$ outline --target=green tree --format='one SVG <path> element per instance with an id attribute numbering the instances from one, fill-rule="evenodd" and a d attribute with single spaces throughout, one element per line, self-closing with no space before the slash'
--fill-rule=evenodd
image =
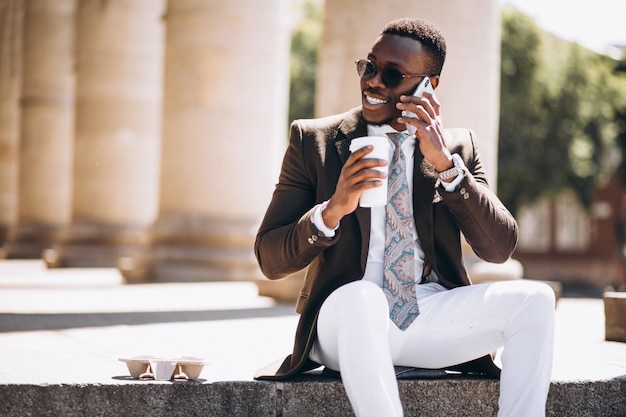
<path id="1" fill-rule="evenodd" d="M 593 201 L 594 193 L 599 183 L 605 180 L 614 173 L 617 165 L 616 150 L 615 111 L 618 105 L 616 92 L 609 63 L 604 57 L 586 51 L 577 44 L 572 44 L 564 72 L 565 76 L 558 95 L 554 99 L 554 103 L 548 134 L 567 147 L 566 164 L 563 177 L 559 183 L 560 187 L 568 186 L 574 189 L 585 207 L 590 207 Z"/>
<path id="2" fill-rule="evenodd" d="M 501 81 L 498 163 L 499 161 L 498 188 L 500 196 L 513 213 L 522 205 L 532 200 L 532 196 L 543 194 L 545 185 L 530 173 L 532 160 L 535 164 L 542 163 L 546 147 L 546 115 L 544 111 L 546 99 L 544 86 L 539 81 L 541 61 L 540 49 L 541 43 L 541 34 L 539 29 L 530 18 L 518 12 L 513 11 L 502 14 Z"/>
<path id="3" fill-rule="evenodd" d="M 514 9 L 505 9 L 502 16 L 502 29 L 501 48 L 502 52 L 498 190 L 503 201 L 515 213 L 521 206 L 545 197 L 551 198 L 566 189 L 572 189 L 585 207 L 590 207 L 597 185 L 614 173 L 621 159 L 616 142 L 618 135 L 617 112 L 621 107 L 620 100 L 623 95 L 613 72 L 615 62 L 606 57 L 584 49 L 577 44 L 568 42 L 543 34 L 531 19 Z"/>
<path id="4" fill-rule="evenodd" d="M 626 155 L 626 53 L 616 65 L 614 71 L 616 75 L 615 77 L 615 81 L 618 85 L 616 89 L 620 92 L 617 96 L 617 104 L 615 111 L 615 127 L 616 143 L 622 157 L 620 165 L 618 166 L 616 175 L 622 184 L 626 186 L 626 158 L 623 157 Z"/>

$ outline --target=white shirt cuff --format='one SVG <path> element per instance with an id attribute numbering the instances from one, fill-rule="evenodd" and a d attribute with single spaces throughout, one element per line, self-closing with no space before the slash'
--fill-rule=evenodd
<path id="1" fill-rule="evenodd" d="M 312 222 L 315 227 L 326 237 L 331 238 L 335 236 L 335 232 L 339 227 L 339 223 L 333 228 L 327 227 L 324 222 L 322 216 L 322 209 L 325 208 L 329 201 L 326 201 L 317 205 L 314 210 L 312 218 Z"/>

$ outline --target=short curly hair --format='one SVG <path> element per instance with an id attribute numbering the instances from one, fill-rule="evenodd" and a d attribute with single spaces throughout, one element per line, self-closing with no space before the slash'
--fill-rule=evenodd
<path id="1" fill-rule="evenodd" d="M 381 34 L 390 34 L 408 37 L 419 41 L 426 50 L 430 56 L 429 70 L 435 75 L 440 75 L 445 60 L 446 52 L 446 43 L 443 35 L 441 31 L 435 24 L 420 18 L 410 18 L 406 17 L 389 22 L 383 29 Z"/>

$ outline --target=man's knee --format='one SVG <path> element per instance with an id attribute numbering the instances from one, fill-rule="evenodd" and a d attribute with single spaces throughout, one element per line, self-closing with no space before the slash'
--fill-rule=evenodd
<path id="1" fill-rule="evenodd" d="M 519 283 L 524 288 L 520 288 L 522 300 L 520 304 L 522 311 L 518 312 L 527 318 L 529 323 L 535 327 L 539 327 L 552 328 L 554 319 L 555 309 L 555 295 L 553 289 L 545 283 L 529 281 L 523 281 Z"/>
<path id="2" fill-rule="evenodd" d="M 548 285 L 542 282 L 524 281 L 528 287 L 529 296 L 532 300 L 536 307 L 550 313 L 554 311 L 556 302 L 554 290 Z"/>
<path id="3" fill-rule="evenodd" d="M 341 298 L 341 306 L 344 313 L 351 314 L 356 314 L 362 316 L 370 314 L 382 315 L 386 318 L 388 315 L 388 302 L 381 288 L 369 281 L 359 280 L 347 284 L 339 288 L 335 291 L 335 295 Z"/>

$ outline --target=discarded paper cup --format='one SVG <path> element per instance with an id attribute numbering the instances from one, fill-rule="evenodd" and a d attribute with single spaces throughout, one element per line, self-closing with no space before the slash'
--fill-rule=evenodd
<path id="1" fill-rule="evenodd" d="M 365 156 L 365 158 L 374 158 L 389 161 L 389 152 L 390 145 L 387 137 L 379 136 L 367 136 L 352 139 L 350 146 L 350 151 L 353 152 L 365 146 L 370 145 L 374 145 L 374 150 Z M 361 195 L 359 203 L 361 207 L 370 207 L 383 206 L 387 204 L 387 178 L 382 179 L 382 186 L 365 190 Z M 388 171 L 388 165 L 376 169 L 387 175 Z"/>
<path id="2" fill-rule="evenodd" d="M 128 369 L 130 374 L 133 379 L 139 379 L 143 374 L 147 374 L 149 369 L 150 359 L 152 357 L 146 356 L 139 356 L 141 357 L 125 358 L 120 358 L 119 360 L 126 363 Z"/>
<path id="3" fill-rule="evenodd" d="M 171 379 L 175 370 L 177 366 L 177 360 L 161 359 L 151 359 L 150 362 L 151 368 L 154 375 L 154 380 L 166 381 Z"/>
<path id="4" fill-rule="evenodd" d="M 194 380 L 198 380 L 201 373 L 206 363 L 202 358 L 190 357 L 182 357 L 178 362 L 181 368 L 182 373 L 186 375 L 188 379 Z"/>

